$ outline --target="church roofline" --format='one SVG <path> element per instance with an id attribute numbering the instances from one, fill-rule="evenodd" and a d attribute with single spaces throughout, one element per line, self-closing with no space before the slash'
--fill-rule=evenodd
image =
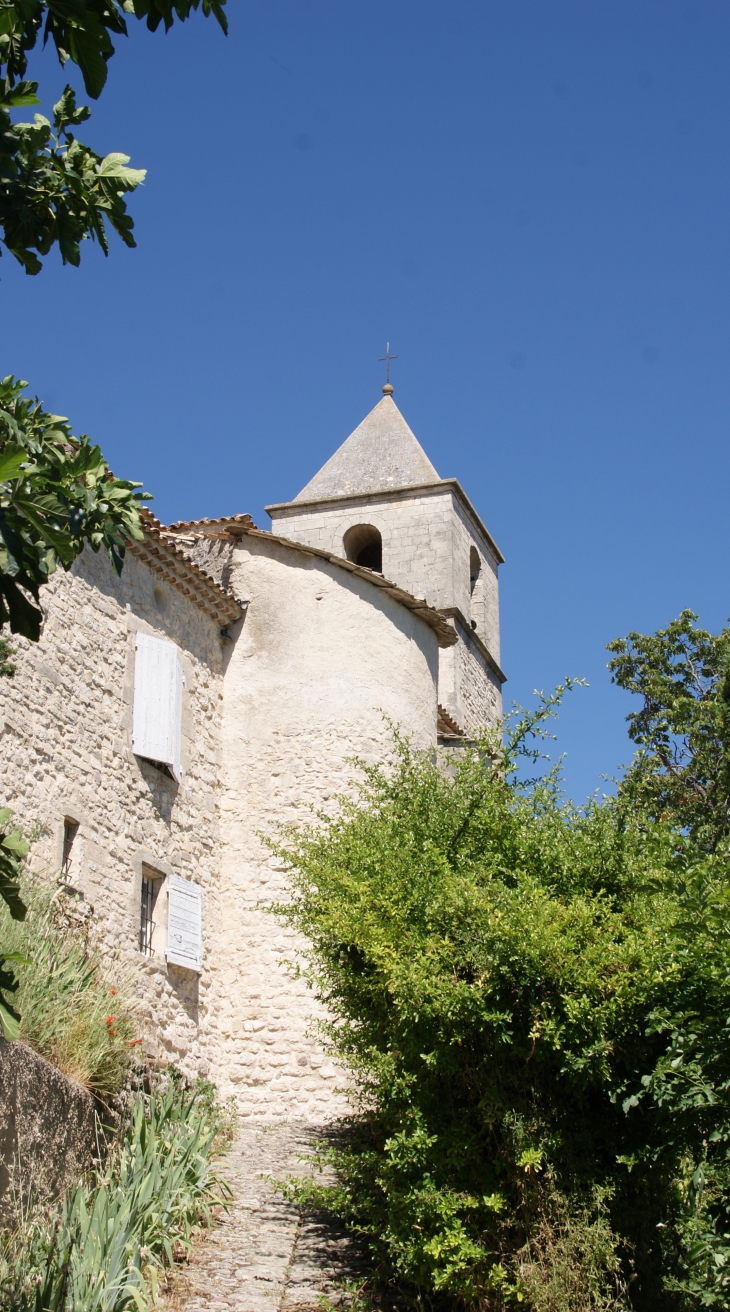
<path id="1" fill-rule="evenodd" d="M 394 600 L 416 615 L 433 629 L 440 647 L 454 646 L 458 640 L 454 626 L 437 610 L 429 605 L 425 600 L 416 598 L 398 585 L 366 568 L 324 550 L 292 540 L 274 533 L 258 529 L 250 523 L 250 517 L 238 515 L 231 518 L 208 521 L 189 521 L 184 524 L 171 526 L 162 532 L 171 535 L 166 539 L 170 542 L 177 532 L 184 536 L 192 528 L 192 536 L 217 536 L 225 534 L 235 538 L 250 536 L 256 539 L 274 543 L 293 550 L 310 558 L 317 557 L 360 578 L 375 587 L 383 590 Z"/>
<path id="2" fill-rule="evenodd" d="M 253 522 L 249 513 L 245 512 L 229 516 L 221 516 L 212 518 L 206 517 L 197 520 L 181 521 L 174 522 L 164 528 L 165 532 L 183 533 L 187 530 L 197 530 L 203 528 L 207 531 L 219 527 L 224 531 L 232 524 L 248 525 L 253 528 L 257 527 Z"/>
<path id="3" fill-rule="evenodd" d="M 218 624 L 224 628 L 240 619 L 246 607 L 189 557 L 181 545 L 167 537 L 165 528 L 148 509 L 142 507 L 140 511 L 145 537 L 143 542 L 132 538 L 127 541 L 127 550 L 206 612 Z"/>
<path id="4" fill-rule="evenodd" d="M 464 507 L 478 532 L 482 535 L 498 564 L 504 563 L 504 557 L 458 480 L 454 478 L 448 478 L 431 483 L 420 483 L 397 488 L 370 492 L 342 494 L 334 497 L 320 498 L 309 500 L 294 500 L 289 502 L 272 504 L 264 508 L 273 520 L 272 512 L 310 510 L 320 506 L 326 507 L 338 504 L 353 504 L 395 499 L 418 492 L 428 495 L 432 495 L 446 488 L 450 488 Z"/>

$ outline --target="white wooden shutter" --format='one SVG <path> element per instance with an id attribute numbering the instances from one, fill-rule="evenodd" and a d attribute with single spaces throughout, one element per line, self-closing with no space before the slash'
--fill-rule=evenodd
<path id="1" fill-rule="evenodd" d="M 183 672 L 178 650 L 175 644 L 138 632 L 136 639 L 133 733 L 133 752 L 138 755 L 167 765 L 177 781 L 181 779 L 181 767 L 180 763 Z"/>
<path id="2" fill-rule="evenodd" d="M 173 874 L 169 875 L 168 901 L 168 935 L 167 962 L 198 972 L 202 971 L 202 892 L 198 885 Z"/>

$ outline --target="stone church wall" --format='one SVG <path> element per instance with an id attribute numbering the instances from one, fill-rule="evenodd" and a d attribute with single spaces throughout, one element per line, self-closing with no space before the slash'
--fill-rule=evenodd
<path id="1" fill-rule="evenodd" d="M 461 728 L 468 734 L 472 734 L 485 726 L 494 725 L 502 713 L 501 685 L 476 645 L 470 639 L 468 632 L 456 621 L 456 628 L 460 641 L 453 647 L 440 649 L 439 701 L 454 717 Z"/>
<path id="2" fill-rule="evenodd" d="M 453 650 L 458 666 L 458 691 L 462 712 L 462 726 L 468 734 L 488 725 L 493 725 L 502 713 L 502 703 L 501 686 L 478 650 L 467 639 L 459 642 Z"/>
<path id="3" fill-rule="evenodd" d="M 346 1079 L 326 1057 L 309 1021 L 316 1007 L 304 980 L 294 978 L 286 964 L 301 961 L 304 944 L 265 908 L 286 896 L 286 868 L 264 845 L 262 835 L 276 835 L 279 826 L 310 824 L 317 808 L 333 807 L 337 792 L 347 790 L 356 768 L 351 759 L 355 754 L 373 763 L 388 757 L 391 733 L 382 716 L 385 712 L 423 748 L 435 744 L 438 643 L 432 629 L 373 585 L 318 558 L 261 539 L 245 538 L 233 554 L 229 577 L 237 597 L 250 600 L 244 624 L 230 653 L 226 672 L 221 807 L 223 858 L 219 956 L 211 1004 L 212 1046 L 225 1056 L 210 1072 L 226 1093 L 236 1092 L 243 1114 L 264 1119 L 293 1117 L 321 1121 L 343 1108 L 335 1089 Z"/>
<path id="4" fill-rule="evenodd" d="M 298 508 L 295 502 L 275 514 L 273 530 L 292 539 L 344 556 L 344 535 L 354 524 L 367 523 L 378 529 L 383 539 L 383 574 L 436 608 L 459 613 L 466 628 L 475 620 L 475 631 L 498 664 L 500 659 L 498 563 L 483 534 L 479 532 L 452 486 L 447 483 L 416 491 L 408 490 Z M 442 650 L 439 700 L 469 732 L 480 724 L 493 724 L 501 713 L 501 686 L 478 652 L 460 642 L 459 653 Z M 470 584 L 470 548 L 478 549 L 481 565 L 478 581 L 473 593 Z"/>
<path id="5" fill-rule="evenodd" d="M 432 606 L 439 607 L 449 604 L 453 589 L 451 514 L 451 493 L 440 491 L 425 493 L 401 492 L 326 503 L 298 510 L 295 504 L 274 516 L 273 530 L 294 540 L 326 550 L 342 557 L 346 556 L 343 539 L 348 529 L 360 523 L 373 525 L 381 533 L 383 550 L 383 574 L 416 596 L 425 598 Z"/>
<path id="6" fill-rule="evenodd" d="M 223 668 L 219 627 L 198 607 L 174 589 L 159 586 L 158 576 L 128 553 L 121 578 L 117 578 L 105 556 L 86 550 L 67 575 L 60 570 L 41 594 L 46 618 L 38 645 L 15 638 L 17 672 L 14 678 L 0 680 L 0 797 L 27 829 L 41 823 L 46 831 L 33 848 L 35 868 L 60 871 L 65 817 L 80 823 L 71 856 L 69 879 L 94 910 L 94 921 L 104 949 L 138 965 L 140 1023 L 146 1023 L 159 1053 L 177 1062 L 191 1074 L 208 1069 L 206 1021 L 217 921 L 217 884 L 221 849 L 215 799 L 220 755 Z M 184 665 L 182 781 L 179 785 L 131 753 L 135 634 L 137 629 L 177 643 Z M 143 861 L 164 875 L 174 872 L 203 888 L 204 969 L 201 977 L 139 952 L 140 888 Z"/>

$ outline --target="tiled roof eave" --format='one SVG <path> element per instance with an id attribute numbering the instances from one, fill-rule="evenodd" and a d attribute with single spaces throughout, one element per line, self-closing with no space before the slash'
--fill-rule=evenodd
<path id="1" fill-rule="evenodd" d="M 162 535 L 162 526 L 150 512 L 143 510 L 142 515 L 144 534 L 144 540 L 128 539 L 127 548 L 131 554 L 145 564 L 177 591 L 188 597 L 221 627 L 226 627 L 240 619 L 245 609 L 231 592 L 222 587 L 195 562 L 188 555 L 182 548 Z"/>
<path id="2" fill-rule="evenodd" d="M 223 516 L 211 518 L 207 517 L 198 520 L 178 521 L 166 526 L 159 526 L 167 534 L 185 534 L 186 530 L 196 531 L 207 535 L 211 530 L 228 528 L 230 526 L 245 526 L 256 528 L 249 513 L 240 513 L 230 516 Z"/>

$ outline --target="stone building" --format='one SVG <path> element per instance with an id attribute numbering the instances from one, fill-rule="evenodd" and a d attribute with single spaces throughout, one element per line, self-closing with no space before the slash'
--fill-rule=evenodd
<path id="1" fill-rule="evenodd" d="M 442 481 L 392 399 L 392 387 L 387 384 L 381 401 L 292 502 L 267 506 L 275 530 L 292 539 L 376 569 L 416 596 L 423 597 L 453 624 L 458 641 L 441 649 L 438 683 L 439 702 L 466 732 L 495 720 L 501 709 L 500 635 L 497 571 L 504 558 L 456 478 Z"/>
<path id="2" fill-rule="evenodd" d="M 85 551 L 67 574 L 57 573 L 43 594 L 45 621 L 38 645 L 18 640 L 17 675 L 0 686 L 2 799 L 26 826 L 45 826 L 34 848 L 36 865 L 55 870 L 90 910 L 106 947 L 130 962 L 148 1043 L 191 1073 L 204 1072 L 238 1098 L 242 1114 L 263 1119 L 299 1116 L 321 1121 L 338 1108 L 340 1078 L 312 1032 L 313 999 L 290 968 L 307 948 L 266 907 L 285 896 L 285 870 L 263 841 L 283 824 L 302 824 L 349 786 L 354 755 L 373 762 L 388 757 L 390 718 L 422 748 L 463 742 L 479 725 L 494 723 L 501 710 L 497 573 L 502 556 L 456 479 L 440 479 L 386 390 L 385 397 L 294 500 L 269 507 L 274 531 L 259 531 L 247 514 L 163 526 L 146 512 L 144 543 L 131 543 L 120 579 L 104 556 Z"/>

